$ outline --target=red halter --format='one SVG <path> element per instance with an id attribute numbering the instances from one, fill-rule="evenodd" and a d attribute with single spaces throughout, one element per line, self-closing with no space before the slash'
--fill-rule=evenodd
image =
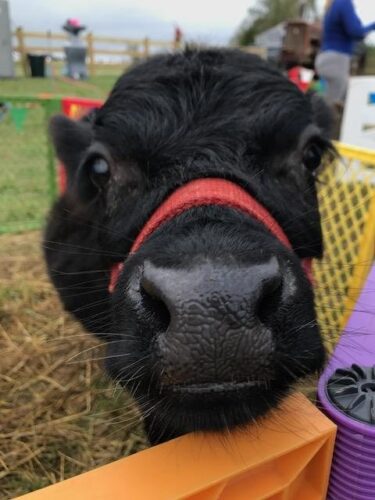
<path id="1" fill-rule="evenodd" d="M 191 181 L 174 191 L 155 211 L 148 220 L 136 238 L 131 248 L 130 254 L 135 253 L 149 236 L 164 223 L 168 221 L 193 207 L 212 205 L 226 206 L 244 212 L 260 222 L 288 249 L 292 249 L 290 242 L 279 224 L 265 208 L 253 197 L 238 185 L 230 181 L 218 178 L 203 178 Z M 118 263 L 112 267 L 109 287 L 109 291 L 113 292 L 124 264 Z M 311 267 L 311 259 L 303 259 L 302 265 L 308 277 L 312 282 Z"/>

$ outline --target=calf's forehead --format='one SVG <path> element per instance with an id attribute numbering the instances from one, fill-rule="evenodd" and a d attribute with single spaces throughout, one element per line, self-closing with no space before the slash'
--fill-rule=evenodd
<path id="1" fill-rule="evenodd" d="M 302 93 L 280 73 L 267 66 L 261 61 L 247 66 L 224 62 L 219 65 L 214 65 L 203 62 L 198 62 L 194 64 L 177 65 L 170 67 L 160 63 L 153 64 L 154 71 L 149 70 L 147 63 L 123 75 L 116 84 L 107 102 L 107 106 L 126 100 L 130 102 L 138 99 L 149 100 L 154 100 L 158 98 L 173 101 L 179 100 L 188 105 L 210 103 L 221 104 L 223 97 L 232 102 L 251 103 L 255 104 L 273 99 L 277 105 L 277 98 L 292 96 L 301 102 L 306 102 Z"/>
<path id="2" fill-rule="evenodd" d="M 292 142 L 313 119 L 309 100 L 297 88 L 278 72 L 270 68 L 256 58 L 238 57 L 226 57 L 219 60 L 212 58 L 208 60 L 196 57 L 193 61 L 181 54 L 178 58 L 161 58 L 139 66 L 120 78 L 103 108 L 99 111 L 96 121 L 99 136 L 118 147 L 118 136 L 131 137 L 137 141 L 157 141 L 161 144 L 162 139 L 177 134 L 179 142 L 184 140 L 178 133 L 185 134 L 192 140 L 195 131 L 196 139 L 213 135 L 219 140 L 222 135 L 235 141 L 245 140 L 255 143 L 262 139 L 266 141 L 277 136 L 287 143 Z"/>

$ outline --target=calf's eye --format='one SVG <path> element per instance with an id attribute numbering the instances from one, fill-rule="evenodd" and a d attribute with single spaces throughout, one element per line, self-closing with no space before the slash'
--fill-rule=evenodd
<path id="1" fill-rule="evenodd" d="M 308 146 L 305 150 L 303 154 L 303 162 L 306 168 L 312 171 L 315 171 L 320 165 L 322 161 L 322 157 L 323 153 L 322 149 L 317 145 L 313 144 Z"/>
<path id="2" fill-rule="evenodd" d="M 107 161 L 103 158 L 97 158 L 95 159 L 94 159 L 91 166 L 92 172 L 92 173 L 97 174 L 105 174 L 109 173 L 109 165 Z"/>
<path id="3" fill-rule="evenodd" d="M 108 181 L 110 176 L 110 169 L 108 161 L 102 157 L 97 157 L 92 159 L 89 163 L 89 174 L 91 181 L 97 188 L 102 189 L 104 188 Z"/>

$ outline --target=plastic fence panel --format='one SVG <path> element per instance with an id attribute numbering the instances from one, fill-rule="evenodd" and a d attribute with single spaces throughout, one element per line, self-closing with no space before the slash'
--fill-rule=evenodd
<path id="1" fill-rule="evenodd" d="M 39 228 L 44 220 L 45 214 L 54 196 L 55 181 L 53 177 L 53 153 L 47 139 L 46 129 L 48 120 L 50 115 L 59 111 L 60 107 L 60 100 L 50 99 L 42 99 L 31 97 L 7 97 L 0 96 L 0 103 L 2 103 L 2 111 L 0 125 L 0 154 L 1 160 L 0 183 L 0 233 L 15 232 Z"/>
<path id="2" fill-rule="evenodd" d="M 41 228 L 44 222 L 46 214 L 57 193 L 57 175 L 61 186 L 63 173 L 56 174 L 55 158 L 52 145 L 48 139 L 47 131 L 48 121 L 52 115 L 61 112 L 74 119 L 79 119 L 90 110 L 101 105 L 103 101 L 72 97 L 66 98 L 42 96 L 37 97 L 19 96 L 0 96 L 0 153 L 1 162 L 0 181 L 0 233 L 19 232 Z"/>
<path id="3" fill-rule="evenodd" d="M 320 177 L 319 192 L 319 202 L 321 214 L 325 249 L 323 261 L 315 261 L 313 267 L 316 284 L 315 292 L 318 317 L 328 350 L 332 351 L 353 308 L 373 262 L 375 244 L 375 202 L 374 198 L 375 182 L 375 152 L 367 151 L 338 144 L 337 147 L 341 157 L 326 167 Z"/>

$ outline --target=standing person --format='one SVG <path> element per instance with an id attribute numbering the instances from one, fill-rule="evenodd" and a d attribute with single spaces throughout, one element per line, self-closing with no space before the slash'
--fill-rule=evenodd
<path id="1" fill-rule="evenodd" d="M 375 22 L 367 26 L 364 26 L 356 13 L 352 0 L 327 0 L 326 5 L 326 10 L 323 25 L 323 31 L 322 48 L 320 53 L 316 59 L 315 66 L 316 71 L 321 78 L 325 80 L 326 84 L 326 97 L 331 104 L 343 105 L 350 73 L 350 63 L 355 43 L 364 38 L 370 31 L 375 30 Z"/>
<path id="2" fill-rule="evenodd" d="M 64 23 L 63 29 L 68 33 L 69 39 L 69 44 L 64 47 L 66 62 L 66 72 L 68 77 L 78 80 L 81 79 L 86 79 L 88 75 L 87 70 L 86 61 L 87 49 L 84 43 L 80 38 L 80 33 L 87 28 L 79 23 L 79 19 L 70 18 Z"/>

